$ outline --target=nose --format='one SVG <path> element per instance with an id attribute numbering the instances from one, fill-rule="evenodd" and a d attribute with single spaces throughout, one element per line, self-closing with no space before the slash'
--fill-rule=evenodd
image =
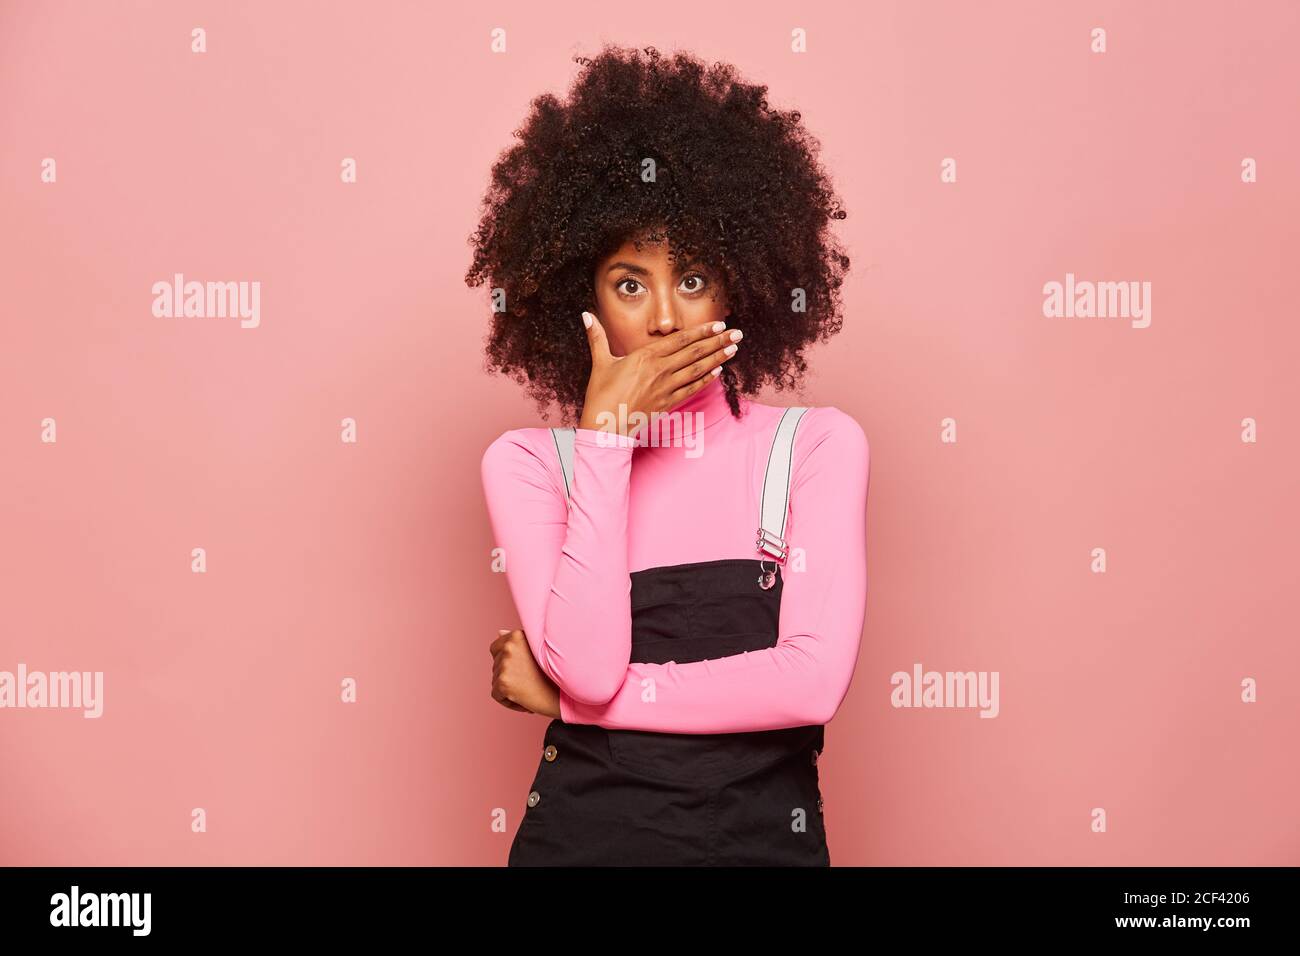
<path id="1" fill-rule="evenodd" d="M 668 335 L 683 328 L 681 324 L 682 320 L 674 295 L 666 294 L 658 297 L 650 318 L 650 334 Z"/>

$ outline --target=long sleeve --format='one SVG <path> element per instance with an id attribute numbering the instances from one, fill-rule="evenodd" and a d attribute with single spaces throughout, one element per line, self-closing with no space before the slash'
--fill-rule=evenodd
<path id="1" fill-rule="evenodd" d="M 535 447 L 529 433 L 554 441 L 545 429 L 506 431 L 485 450 L 481 464 L 482 481 L 495 542 L 504 554 L 506 578 L 533 656 L 543 671 L 574 700 L 607 701 L 620 686 L 631 654 L 630 578 L 628 568 L 627 525 L 633 439 L 579 427 L 575 432 L 572 490 L 567 506 L 554 447 Z"/>
<path id="2" fill-rule="evenodd" d="M 796 434 L 787 535 L 792 557 L 784 571 L 777 645 L 769 648 L 701 662 L 628 665 L 616 693 L 601 703 L 579 700 L 561 685 L 560 708 L 564 722 L 594 724 L 607 728 L 680 733 L 722 733 L 754 731 L 826 723 L 834 716 L 847 692 L 857 660 L 865 617 L 866 583 L 865 513 L 869 481 L 869 446 L 862 428 L 851 416 L 829 405 L 809 411 Z M 617 646 L 612 654 L 628 660 L 626 608 L 620 590 L 596 611 L 610 626 L 603 636 Z M 799 554 L 807 563 L 799 570 Z"/>

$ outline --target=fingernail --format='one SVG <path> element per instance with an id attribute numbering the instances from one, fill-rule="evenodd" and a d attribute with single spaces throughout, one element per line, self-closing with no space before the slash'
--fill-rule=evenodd
<path id="1" fill-rule="evenodd" d="M 499 629 L 499 635 L 502 636 L 509 634 L 511 632 L 507 629 Z"/>
<path id="2" fill-rule="evenodd" d="M 592 316 L 587 312 L 582 312 L 582 317 L 585 327 L 591 328 L 594 320 Z"/>
<path id="3" fill-rule="evenodd" d="M 739 342 L 743 337 L 743 332 L 739 330 L 733 330 L 730 335 L 731 341 L 735 342 Z"/>
<path id="4" fill-rule="evenodd" d="M 712 333 L 719 333 L 723 331 L 726 327 L 724 322 L 719 321 L 714 323 L 711 329 Z"/>
<path id="5" fill-rule="evenodd" d="M 720 375 L 722 370 L 722 366 L 715 366 L 711 371 L 711 375 L 716 376 Z"/>
<path id="6" fill-rule="evenodd" d="M 723 350 L 724 354 L 731 355 L 735 354 L 739 347 L 734 344 L 728 346 Z"/>

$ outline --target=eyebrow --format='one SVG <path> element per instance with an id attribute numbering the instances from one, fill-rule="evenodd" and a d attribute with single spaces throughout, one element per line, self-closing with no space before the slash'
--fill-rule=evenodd
<path id="1" fill-rule="evenodd" d="M 612 264 L 607 268 L 607 273 L 618 270 L 622 270 L 629 271 L 641 275 L 650 275 L 649 271 L 643 267 L 627 262 L 620 261 Z M 693 267 L 704 268 L 703 263 L 697 259 L 678 267 L 677 272 L 683 272 Z"/>

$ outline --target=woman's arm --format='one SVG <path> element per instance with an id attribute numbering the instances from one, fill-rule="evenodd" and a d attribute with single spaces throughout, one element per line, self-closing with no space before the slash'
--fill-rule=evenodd
<path id="1" fill-rule="evenodd" d="M 542 671 L 575 701 L 606 701 L 620 688 L 631 654 L 630 578 L 627 560 L 627 521 L 633 438 L 578 427 L 575 431 L 572 490 L 567 504 L 551 432 L 544 429 L 507 431 L 485 450 L 481 464 L 482 481 L 495 542 L 504 554 L 507 579 L 531 653 Z M 538 448 L 530 436 L 545 444 Z"/>
<path id="2" fill-rule="evenodd" d="M 834 716 L 847 691 L 857 661 L 865 615 L 866 585 L 865 512 L 869 481 L 869 446 L 863 430 L 853 418 L 833 406 L 810 409 L 796 434 L 788 534 L 792 557 L 799 548 L 806 560 L 806 570 L 784 570 L 778 641 L 775 647 L 697 663 L 630 664 L 616 693 L 605 702 L 591 703 L 577 700 L 560 681 L 560 714 L 565 722 L 595 724 L 608 728 L 683 733 L 721 733 L 754 731 L 826 723 Z M 620 590 L 620 607 L 600 608 L 601 620 L 611 621 L 618 654 L 630 660 L 629 648 L 621 641 L 629 626 Z"/>

